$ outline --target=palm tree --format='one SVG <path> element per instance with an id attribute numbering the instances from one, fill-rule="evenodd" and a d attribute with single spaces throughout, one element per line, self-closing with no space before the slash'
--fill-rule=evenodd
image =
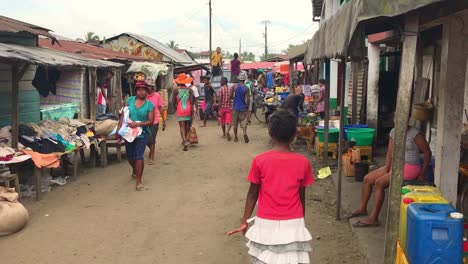
<path id="1" fill-rule="evenodd" d="M 179 46 L 175 41 L 171 40 L 170 42 L 166 44 L 167 46 L 173 49 L 175 49 L 179 48 Z"/>
<path id="2" fill-rule="evenodd" d="M 98 42 L 100 41 L 100 37 L 93 32 L 87 32 L 84 37 L 84 39 L 77 39 L 78 41 L 87 42 L 85 43 L 94 42 Z"/>

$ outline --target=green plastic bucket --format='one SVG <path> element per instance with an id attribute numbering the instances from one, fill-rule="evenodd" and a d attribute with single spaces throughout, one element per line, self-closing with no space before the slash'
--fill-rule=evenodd
<path id="1" fill-rule="evenodd" d="M 335 128 L 329 128 L 329 143 L 338 143 L 339 135 L 339 129 Z M 320 142 L 324 142 L 324 129 L 317 129 L 316 131 L 319 141 Z"/>
<path id="2" fill-rule="evenodd" d="M 346 133 L 347 135 L 348 141 L 352 141 L 356 142 L 356 146 L 369 146 L 373 144 L 374 137 L 375 133 L 375 129 L 371 128 L 349 128 L 351 129 L 346 129 Z"/>

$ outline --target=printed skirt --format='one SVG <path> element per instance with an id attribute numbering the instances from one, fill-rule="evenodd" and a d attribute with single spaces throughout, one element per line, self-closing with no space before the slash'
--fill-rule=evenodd
<path id="1" fill-rule="evenodd" d="M 252 263 L 257 264 L 305 264 L 310 263 L 309 254 L 312 250 L 310 242 L 313 238 L 305 226 L 304 218 L 288 220 L 269 220 L 256 217 L 254 225 L 249 229 L 246 235 L 249 241 L 246 245 L 249 249 L 248 254 L 252 256 Z"/>

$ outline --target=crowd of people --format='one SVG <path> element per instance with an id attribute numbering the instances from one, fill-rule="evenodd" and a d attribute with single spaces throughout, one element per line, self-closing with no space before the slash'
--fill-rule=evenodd
<path id="1" fill-rule="evenodd" d="M 268 118 L 268 132 L 271 139 L 273 149 L 254 158 L 246 180 L 251 183 L 247 194 L 244 212 L 240 226 L 226 234 L 230 236 L 236 233 L 243 233 L 249 240 L 247 246 L 254 263 L 274 263 L 285 258 L 294 258 L 299 263 L 309 263 L 310 242 L 312 238 L 305 225 L 305 188 L 314 183 L 312 169 L 308 159 L 293 152 L 290 147 L 296 135 L 298 118 L 303 110 L 304 100 L 311 93 L 309 84 L 296 86 L 295 92 L 286 97 L 282 106 Z M 217 92 L 210 82 L 211 75 L 201 77 L 202 83 L 200 87 L 193 85 L 193 77 L 184 73 L 179 74 L 174 80 L 176 87 L 173 92 L 172 103 L 175 107 L 184 152 L 188 150 L 195 117 L 199 115 L 199 98 L 201 91 L 204 96 L 203 111 L 204 115 L 202 127 L 206 127 L 207 121 L 211 118 L 218 120 L 223 136 L 228 141 L 239 142 L 239 126 L 242 130 L 242 136 L 245 143 L 250 141 L 247 131 L 253 106 L 254 96 L 258 88 L 268 87 L 268 74 L 261 73 L 255 85 L 251 75 L 234 67 L 233 85 L 229 85 L 226 77 L 221 78 L 220 86 Z M 160 126 L 160 118 L 162 118 L 162 130 L 166 129 L 166 117 L 162 114 L 164 110 L 164 103 L 160 95 L 155 90 L 155 80 L 148 79 L 144 81 L 136 81 L 134 85 L 135 95 L 128 98 L 125 105 L 127 116 L 122 114 L 117 131 L 125 125 L 134 130 L 136 135 L 133 140 L 127 140 L 125 145 L 128 161 L 132 169 L 131 177 L 135 178 L 136 190 L 140 191 L 144 189 L 142 182 L 145 149 L 149 148 L 149 164 L 154 165 L 156 139 Z M 375 185 L 375 201 L 369 218 L 357 221 L 354 227 L 371 227 L 379 225 L 378 216 L 384 200 L 384 193 L 390 182 L 394 132 L 391 131 L 386 162 L 385 166 L 366 175 L 362 188 L 362 198 L 359 208 L 347 217 L 351 218 L 367 215 L 367 205 Z M 404 174 L 405 180 L 424 180 L 431 156 L 430 148 L 423 134 L 415 127 L 408 127 Z M 314 105 L 320 116 L 324 116 L 325 80 L 320 80 L 315 93 Z M 420 164 L 420 153 L 424 153 L 424 163 Z M 213 56 L 214 60 L 222 62 L 222 57 Z M 255 206 L 257 206 L 256 216 L 251 219 Z M 249 228 L 251 221 L 255 223 Z"/>

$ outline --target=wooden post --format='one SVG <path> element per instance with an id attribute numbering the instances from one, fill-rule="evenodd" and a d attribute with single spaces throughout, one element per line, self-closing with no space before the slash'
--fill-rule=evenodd
<path id="1" fill-rule="evenodd" d="M 345 98 L 346 92 L 345 93 L 346 77 L 346 56 L 344 56 L 341 61 L 342 69 L 342 77 L 341 84 L 340 104 L 341 108 L 340 113 L 340 126 L 339 143 L 338 154 L 337 152 L 338 158 L 338 177 L 337 200 L 337 206 L 336 219 L 341 221 L 341 196 L 342 188 L 343 168 L 343 164 L 342 153 L 344 141 L 344 127 L 346 115 L 344 111 Z"/>
<path id="2" fill-rule="evenodd" d="M 42 194 L 42 180 L 43 170 L 42 168 L 38 168 L 35 166 L 34 166 L 35 184 L 36 195 L 36 199 L 38 202 L 41 198 Z"/>
<path id="3" fill-rule="evenodd" d="M 397 109 L 395 119 L 394 145 L 392 165 L 392 173 L 389 191 L 389 199 L 387 221 L 386 226 L 385 249 L 385 264 L 392 264 L 395 262 L 396 252 L 396 248 L 399 226 L 399 215 L 401 199 L 401 188 L 403 176 L 403 170 L 405 162 L 405 155 L 406 137 L 409 117 L 410 104 L 413 82 L 416 48 L 418 37 L 417 33 L 419 28 L 419 13 L 407 14 L 405 24 L 402 57 L 401 65 L 400 69 L 399 86 L 397 102 Z"/>
<path id="4" fill-rule="evenodd" d="M 90 117 L 91 121 L 96 119 L 97 107 L 97 80 L 96 69 L 94 68 L 88 68 L 89 84 L 89 92 L 90 96 L 89 101 L 90 113 Z"/>
<path id="5" fill-rule="evenodd" d="M 12 125 L 11 129 L 12 137 L 12 148 L 16 149 L 18 148 L 19 126 L 19 110 L 18 106 L 19 102 L 19 83 L 30 64 L 12 64 L 12 88 L 11 93 L 12 111 L 11 109 Z"/>
<path id="6" fill-rule="evenodd" d="M 377 138 L 378 126 L 378 102 L 379 88 L 378 86 L 380 70 L 380 45 L 376 44 L 369 43 L 368 48 L 368 58 L 369 62 L 368 67 L 367 90 L 367 125 L 371 128 L 375 129 L 375 138 Z"/>
<path id="7" fill-rule="evenodd" d="M 107 144 L 106 140 L 104 140 L 99 143 L 100 153 L 100 163 L 102 168 L 103 168 L 107 167 L 108 163 L 108 151 Z"/>
<path id="8" fill-rule="evenodd" d="M 289 67 L 289 76 L 290 74 L 289 82 L 290 94 L 293 94 L 294 93 L 293 76 L 294 70 L 293 66 L 293 62 L 294 61 L 290 60 Z"/>
<path id="9" fill-rule="evenodd" d="M 457 198 L 458 172 L 460 156 L 460 144 L 463 118 L 465 81 L 467 57 L 466 50 L 465 51 L 468 35 L 467 27 L 468 25 L 468 18 L 461 16 L 450 16 L 443 25 L 443 34 L 441 52 L 439 95 L 438 107 L 437 130 L 436 160 L 435 183 L 440 189 L 446 199 L 455 205 Z"/>
<path id="10" fill-rule="evenodd" d="M 11 111 L 12 123 L 11 131 L 12 135 L 12 148 L 16 149 L 18 148 L 19 126 L 19 110 L 18 106 L 19 96 L 19 83 L 20 79 L 18 76 L 19 67 L 17 65 L 13 65 L 12 68 L 12 89 L 11 94 L 12 110 Z"/>
<path id="11" fill-rule="evenodd" d="M 330 86 L 329 75 L 330 77 L 329 70 L 329 59 L 327 59 L 325 65 L 325 72 L 327 77 L 326 81 L 325 79 L 326 85 L 324 103 L 325 118 L 324 131 L 324 138 L 323 157 L 323 161 L 326 167 L 328 164 L 328 154 L 329 132 L 330 110 L 330 89 L 329 84 Z"/>
<path id="12" fill-rule="evenodd" d="M 358 109 L 357 105 L 358 99 L 358 85 L 359 67 L 359 63 L 354 61 L 352 63 L 352 82 L 353 80 L 352 89 L 352 114 L 351 123 L 353 124 L 357 124 L 357 113 Z"/>

